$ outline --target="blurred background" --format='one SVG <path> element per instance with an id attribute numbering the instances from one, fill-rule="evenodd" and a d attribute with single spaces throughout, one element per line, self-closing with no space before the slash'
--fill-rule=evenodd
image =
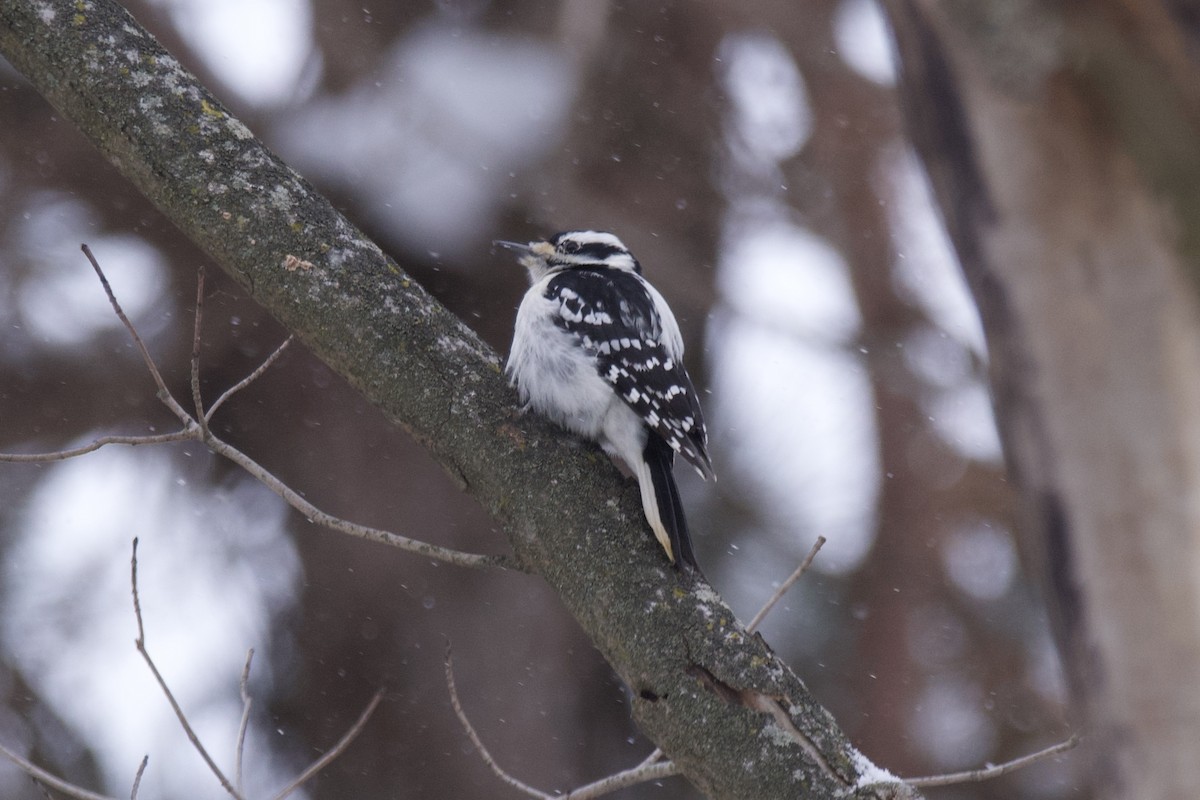
<path id="1" fill-rule="evenodd" d="M 679 471 L 700 561 L 717 589 L 747 621 L 822 534 L 829 543 L 762 629 L 867 756 L 900 776 L 924 775 L 1000 762 L 1066 738 L 1070 717 L 1043 606 L 1022 570 L 1012 531 L 1014 509 L 988 399 L 983 333 L 900 120 L 887 24 L 872 0 L 604 3 L 593 0 L 364 3 L 338 0 L 130 0 L 128 9 L 252 129 L 499 351 L 506 354 L 524 273 L 491 239 L 529 239 L 580 226 L 613 230 L 629 245 L 680 317 L 692 376 L 705 395 L 717 485 Z M 141 797 L 201 798 L 221 795 L 135 651 L 129 584 L 130 540 L 140 536 L 140 584 L 148 647 L 215 758 L 229 768 L 241 709 L 237 683 L 248 648 L 255 648 L 246 786 L 254 797 L 273 792 L 340 737 L 379 687 L 387 697 L 354 746 L 301 793 L 308 798 L 449 798 L 518 796 L 497 782 L 472 749 L 450 707 L 441 662 L 451 640 L 463 705 L 500 764 L 543 791 L 565 790 L 638 763 L 654 748 L 631 724 L 626 691 L 548 589 L 536 577 L 464 571 L 316 528 L 230 464 L 191 444 L 104 450 L 63 464 L 0 466 L 0 743 L 90 789 L 126 796 L 140 759 L 151 755 Z M 5 62 L 0 66 L 0 452 L 66 448 L 106 433 L 161 433 L 175 428 L 81 252 L 88 242 L 178 397 L 186 398 L 197 268 L 208 262 Z M 414 443 L 299 346 L 219 413 L 213 427 L 328 513 L 473 552 L 505 552 L 502 534 Z M 202 389 L 210 401 L 254 368 L 287 334 L 216 269 L 207 270 Z M 928 791 L 935 798 L 1081 797 L 1068 757 L 986 784 Z M 627 789 L 622 798 L 699 798 L 680 778 Z M 26 776 L 0 761 L 0 796 L 42 798 Z"/>

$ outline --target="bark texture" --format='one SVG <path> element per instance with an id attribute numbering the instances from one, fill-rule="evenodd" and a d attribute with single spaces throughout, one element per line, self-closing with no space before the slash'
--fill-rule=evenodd
<path id="1" fill-rule="evenodd" d="M 644 530 L 637 497 L 602 457 L 532 416 L 518 418 L 496 354 L 333 209 L 305 180 L 277 159 L 119 6 L 105 0 L 0 1 L 0 51 L 156 205 L 311 349 L 426 446 L 464 488 L 503 524 L 516 556 L 546 579 L 632 691 L 636 720 L 702 791 L 715 798 L 822 797 L 915 797 L 901 784 L 858 785 L 865 763 L 798 679 L 758 636 L 748 636 L 725 604 L 704 583 L 690 584 L 665 565 Z"/>
<path id="2" fill-rule="evenodd" d="M 1090 758 L 1096 797 L 1200 797 L 1200 766 L 1194 748 L 1200 725 L 1200 457 L 1200 124 L 1200 52 L 1195 17 L 1181 2 L 1093 2 L 1068 4 L 891 0 L 887 5 L 898 43 L 908 119 L 985 323 L 990 348 L 992 387 L 1011 471 L 1023 495 L 1027 560 L 1045 577 Z"/>

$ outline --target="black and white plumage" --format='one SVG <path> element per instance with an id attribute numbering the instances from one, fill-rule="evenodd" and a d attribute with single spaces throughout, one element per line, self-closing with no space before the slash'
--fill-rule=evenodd
<path id="1" fill-rule="evenodd" d="M 645 515 L 658 541 L 675 564 L 697 567 L 672 468 L 677 452 L 705 478 L 713 476 L 699 399 L 683 364 L 683 343 L 677 322 L 662 295 L 644 279 L 639 263 L 617 237 L 608 232 L 570 231 L 527 244 L 495 242 L 519 253 L 519 261 L 528 271 L 531 284 L 518 310 L 512 347 L 506 369 L 525 404 L 569 430 L 598 443 L 610 455 L 621 459 L 638 478 Z"/>

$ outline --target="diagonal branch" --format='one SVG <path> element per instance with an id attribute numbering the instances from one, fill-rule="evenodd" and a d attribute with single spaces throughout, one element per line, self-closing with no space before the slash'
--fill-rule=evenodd
<path id="1" fill-rule="evenodd" d="M 240 450 L 215 436 L 208 427 L 207 420 L 221 403 L 262 375 L 292 340 L 290 336 L 252 373 L 221 395 L 216 404 L 206 413 L 200 395 L 199 360 L 204 278 L 201 271 L 198 283 L 190 382 L 196 413 L 195 419 L 176 401 L 167 388 L 156 365 L 136 329 L 123 311 L 100 265 L 85 243 L 82 249 L 98 276 L 111 305 L 138 348 L 159 390 L 157 397 L 185 424 L 183 430 L 170 434 L 134 436 L 106 436 L 78 448 L 38 454 L 0 454 L 0 462 L 22 463 L 59 461 L 90 453 L 108 444 L 142 445 L 181 441 L 196 441 L 238 465 L 311 521 L 330 529 L 360 538 L 392 546 L 440 561 L 470 568 L 500 568 L 525 569 L 518 561 L 504 555 L 488 556 L 462 552 L 341 519 L 319 509 Z"/>
<path id="2" fill-rule="evenodd" d="M 0 755 L 7 759 L 32 778 L 40 783 L 76 800 L 116 800 L 108 796 L 95 793 L 65 781 L 33 764 L 8 748 L 0 744 Z"/>
<path id="3" fill-rule="evenodd" d="M 451 647 L 447 644 L 444 667 L 446 681 L 452 707 L 465 732 L 484 762 L 498 779 L 529 797 L 539 800 L 591 800 L 634 785 L 679 774 L 679 769 L 671 762 L 657 762 L 655 753 L 637 766 L 614 774 L 572 790 L 563 795 L 549 794 L 530 786 L 509 774 L 494 759 L 479 736 L 461 704 L 454 677 Z"/>
<path id="4" fill-rule="evenodd" d="M 141 782 L 149 761 L 149 756 L 145 755 L 141 761 L 137 770 L 131 787 L 130 800 L 137 800 Z"/>
<path id="5" fill-rule="evenodd" d="M 327 751 L 310 765 L 295 779 L 274 796 L 273 800 L 283 800 L 301 787 L 343 753 L 358 736 L 383 698 L 384 690 L 380 689 L 375 694 L 352 726 L 331 749 Z"/>
<path id="6" fill-rule="evenodd" d="M 1080 741 L 1078 735 L 1072 735 L 1066 740 L 1033 753 L 996 765 L 955 773 L 905 779 L 909 785 L 919 787 L 936 787 L 978 782 L 990 780 L 1026 767 L 1043 760 L 1066 752 L 1076 747 Z"/>
<path id="7" fill-rule="evenodd" d="M 256 478 L 309 520 L 324 527 L 363 539 L 396 547 L 406 551 L 458 566 L 473 568 L 503 567 L 523 571 L 521 564 L 504 555 L 481 555 L 460 551 L 345 520 L 322 511 L 247 455 L 210 433 L 204 442 L 213 452 L 228 459 Z"/>
<path id="8" fill-rule="evenodd" d="M 81 249 L 96 273 L 112 308 L 132 338 L 157 388 L 157 397 L 185 424 L 185 431 L 190 424 L 194 424 L 186 412 L 172 397 L 155 363 L 146 346 L 122 308 L 113 291 L 104 272 L 87 244 L 82 244 Z"/>
<path id="9" fill-rule="evenodd" d="M 272 366 L 281 356 L 294 339 L 294 335 L 289 335 L 268 357 L 261 365 L 243 379 L 220 395 L 208 409 L 205 415 L 206 421 L 210 421 L 220 407 L 229 399 L 238 392 L 244 389 L 256 380 Z"/>
<path id="10" fill-rule="evenodd" d="M 825 537 L 819 535 L 809 552 L 794 571 L 777 589 L 747 625 L 747 631 L 752 632 L 756 629 L 785 594 L 805 573 L 826 541 Z"/>
<path id="11" fill-rule="evenodd" d="M 452 655 L 448 643 L 445 658 L 445 677 L 453 709 L 468 737 L 484 762 L 498 779 L 527 796 L 541 800 L 553 800 L 553 796 L 532 787 L 507 773 L 494 759 L 478 735 L 462 707 L 458 694 L 454 677 Z"/>

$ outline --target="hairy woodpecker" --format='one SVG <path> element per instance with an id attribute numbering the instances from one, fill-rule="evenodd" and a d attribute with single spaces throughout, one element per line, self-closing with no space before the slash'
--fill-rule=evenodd
<path id="1" fill-rule="evenodd" d="M 507 371 L 524 404 L 569 430 L 598 444 L 610 455 L 618 458 L 637 476 L 645 515 L 658 542 L 677 566 L 698 569 L 672 469 L 677 452 L 706 479 L 713 476 L 699 399 L 683 363 L 683 342 L 677 322 L 662 295 L 644 279 L 640 264 L 615 234 L 586 230 L 559 233 L 547 240 L 523 244 L 498 240 L 495 244 L 517 252 L 519 263 L 527 269 L 531 285 L 519 306 Z"/>

